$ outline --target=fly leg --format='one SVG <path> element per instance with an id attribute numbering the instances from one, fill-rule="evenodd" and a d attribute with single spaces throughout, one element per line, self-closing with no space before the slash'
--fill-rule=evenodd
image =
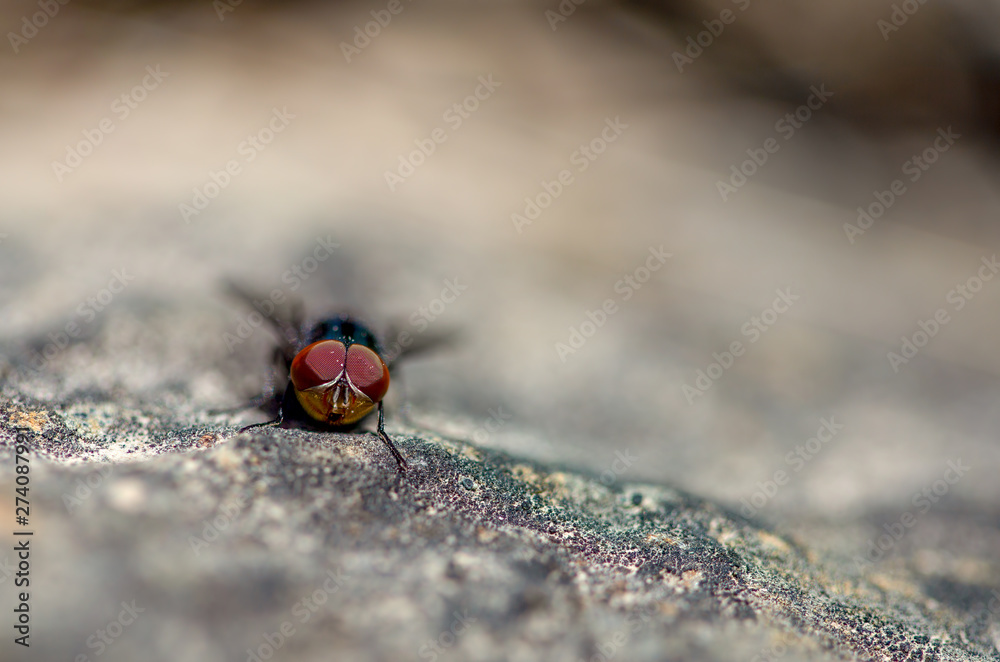
<path id="1" fill-rule="evenodd" d="M 251 429 L 275 425 L 280 426 L 284 421 L 287 408 L 286 402 L 290 396 L 293 397 L 293 386 L 290 382 L 285 390 L 284 395 L 279 403 L 277 416 L 272 420 L 260 423 L 248 425 L 240 429 L 237 433 L 241 433 Z"/>
<path id="2" fill-rule="evenodd" d="M 387 434 L 384 429 L 384 407 L 381 400 L 378 404 L 379 419 L 378 420 L 377 433 L 386 444 L 392 453 L 397 463 L 399 472 L 405 474 L 407 470 L 407 463 Z"/>

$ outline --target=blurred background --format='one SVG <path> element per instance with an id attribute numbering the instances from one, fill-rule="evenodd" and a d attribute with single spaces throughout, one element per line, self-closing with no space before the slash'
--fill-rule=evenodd
<path id="1" fill-rule="evenodd" d="M 349 308 L 396 336 L 459 332 L 459 341 L 402 365 L 388 427 L 403 421 L 529 457 L 633 480 L 663 481 L 775 522 L 894 520 L 957 459 L 970 466 L 924 519 L 965 516 L 984 532 L 997 529 L 1000 283 L 991 267 L 1000 237 L 996 149 L 1000 103 L 997 4 L 982 0 L 804 2 L 800 0 L 725 0 L 538 2 L 373 1 L 340 3 L 19 1 L 4 2 L 0 15 L 6 42 L 0 52 L 0 337 L 23 358 L 42 355 L 50 334 L 76 321 L 85 337 L 129 328 L 130 319 L 154 320 L 141 332 L 171 335 L 191 348 L 166 357 L 137 348 L 118 373 L 91 374 L 80 365 L 76 386 L 150 398 L 182 382 L 204 409 L 238 404 L 261 390 L 272 342 L 265 330 L 239 336 L 248 313 L 222 292 L 225 279 L 303 299 L 311 314 Z M 865 529 L 839 545 L 858 552 L 871 531 Z M 789 479 L 772 496 L 767 485 L 779 470 Z M 792 457 L 824 428 L 837 431 Z M 30 395 L 45 399 L 44 379 Z M 336 243 L 328 259 L 315 251 Z"/>

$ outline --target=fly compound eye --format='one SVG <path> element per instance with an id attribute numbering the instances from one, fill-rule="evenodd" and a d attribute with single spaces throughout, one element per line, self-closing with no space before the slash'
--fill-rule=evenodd
<path id="1" fill-rule="evenodd" d="M 379 402 L 387 392 L 389 384 L 389 373 L 386 365 L 379 355 L 369 348 L 359 344 L 353 344 L 347 349 L 346 360 L 346 370 L 351 383 L 374 402 Z"/>
<path id="2" fill-rule="evenodd" d="M 290 370 L 290 377 L 295 389 L 301 391 L 334 381 L 339 378 L 344 371 L 348 352 L 343 343 L 333 340 L 321 340 L 306 347 L 300 351 L 293 361 Z"/>

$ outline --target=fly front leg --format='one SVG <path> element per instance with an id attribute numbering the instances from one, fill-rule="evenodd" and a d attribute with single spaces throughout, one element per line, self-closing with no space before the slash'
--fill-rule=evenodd
<path id="1" fill-rule="evenodd" d="M 400 473 L 406 473 L 408 466 L 405 460 L 384 430 L 384 403 L 379 400 L 378 407 L 378 411 L 379 415 L 377 429 L 378 434 L 390 449 L 397 463 Z"/>

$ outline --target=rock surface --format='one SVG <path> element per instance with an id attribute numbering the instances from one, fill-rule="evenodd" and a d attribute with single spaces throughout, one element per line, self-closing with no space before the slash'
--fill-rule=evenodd
<path id="1" fill-rule="evenodd" d="M 965 40 L 929 5 L 887 42 L 872 23 L 895 3 L 750 3 L 710 50 L 681 72 L 672 59 L 729 0 L 694 2 L 684 22 L 664 26 L 621 7 L 645 3 L 586 2 L 554 29 L 535 2 L 412 2 L 355 58 L 342 51 L 377 3 L 242 3 L 220 17 L 213 2 L 139 3 L 149 11 L 107 13 L 108 2 L 73 1 L 0 65 L 0 380 L 0 632 L 0 659 L 97 661 L 394 660 L 597 660 L 998 659 L 1000 647 L 1000 407 L 1000 279 L 989 277 L 998 240 L 997 167 L 969 124 L 966 56 L 940 59 L 935 45 Z M 327 435 L 298 430 L 237 431 L 263 414 L 208 412 L 240 405 L 266 388 L 272 337 L 222 293 L 227 280 L 305 302 L 309 313 L 357 312 L 383 331 L 457 335 L 455 343 L 401 365 L 390 392 L 387 426 L 414 467 L 404 480 L 373 435 Z M 14 646 L 16 442 L 22 433 L 30 447 L 32 649 Z M 934 144 L 939 127 L 961 135 L 863 234 L 844 233 L 902 175 L 902 165 Z M 782 146 L 736 192 L 721 197 L 719 187 L 770 139 Z M 402 183 L 386 181 L 437 128 L 448 136 Z M 241 171 L 196 216 L 183 212 L 235 160 Z M 67 172 L 59 168 L 106 117 L 114 128 Z M 528 226 L 515 217 L 529 212 L 565 170 L 573 179 Z M 27 0 L 0 6 L 1 22 L 16 30 L 40 5 Z M 262 150 L 245 148 L 278 114 L 295 116 Z M 775 124 L 802 107 L 811 119 L 786 138 Z M 834 97 L 814 113 L 802 104 L 825 82 Z M 607 135 L 616 138 L 581 164 L 580 150 Z M 467 102 L 476 109 L 457 126 L 447 111 Z M 500 83 L 486 100 L 473 96 L 483 78 Z M 167 74 L 152 90 L 142 86 L 149 67 Z M 941 61 L 940 69 L 911 77 L 916 63 Z M 142 96 L 123 118 L 116 100 Z M 896 365 L 904 341 L 923 345 Z M 939 310 L 949 317 L 923 343 Z M 817 38 L 802 23 L 830 29 Z"/>
<path id="2" fill-rule="evenodd" d="M 986 590 L 963 597 L 959 586 L 938 583 L 904 568 L 889 572 L 860 557 L 814 550 L 807 537 L 787 534 L 674 488 L 539 463 L 393 421 L 389 428 L 412 468 L 402 477 L 382 443 L 372 433 L 334 434 L 288 429 L 261 429 L 236 435 L 232 415 L 209 415 L 191 395 L 199 389 L 207 401 L 226 396 L 206 363 L 197 368 L 198 343 L 158 326 L 160 314 L 118 312 L 103 332 L 53 359 L 44 375 L 14 361 L 0 403 L 0 486 L 5 524 L 13 520 L 15 444 L 30 448 L 32 645 L 28 656 L 4 642 L 17 659 L 48 660 L 391 660 L 402 659 L 537 660 L 787 659 L 996 660 L 997 613 L 985 607 Z M 116 369 L 121 382 L 158 374 L 144 392 L 99 388 Z M 168 367 L 174 342 L 192 349 L 191 364 Z M 5 572 L 4 613 L 12 613 L 11 575 Z M 2 537 L 9 564 L 15 540 L 6 526 Z M 90 365 L 93 383 L 83 384 L 79 365 Z M 980 575 L 996 561 L 983 554 Z M 619 468 L 635 459 L 622 453 Z"/>

